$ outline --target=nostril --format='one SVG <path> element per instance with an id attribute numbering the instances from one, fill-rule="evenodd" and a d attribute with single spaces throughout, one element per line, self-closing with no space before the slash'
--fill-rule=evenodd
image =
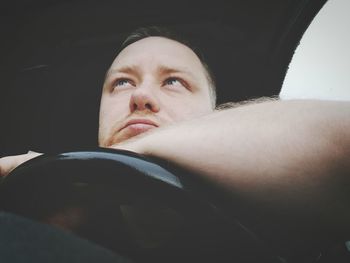
<path id="1" fill-rule="evenodd" d="M 152 105 L 150 103 L 146 103 L 145 106 L 145 108 L 149 109 L 147 110 L 152 110 Z"/>
<path id="2" fill-rule="evenodd" d="M 133 111 L 137 110 L 138 107 L 136 103 L 133 103 L 132 105 L 132 109 Z"/>

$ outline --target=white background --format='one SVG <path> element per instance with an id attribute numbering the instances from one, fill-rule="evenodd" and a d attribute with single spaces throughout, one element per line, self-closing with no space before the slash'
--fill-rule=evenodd
<path id="1" fill-rule="evenodd" d="M 317 15 L 305 33 L 298 47 L 290 65 L 280 95 L 281 99 L 320 99 L 343 100 L 350 100 L 350 0 L 329 0 Z"/>

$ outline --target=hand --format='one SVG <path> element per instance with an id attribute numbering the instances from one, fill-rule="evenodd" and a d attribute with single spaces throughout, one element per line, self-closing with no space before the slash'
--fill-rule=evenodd
<path id="1" fill-rule="evenodd" d="M 0 177 L 2 177 L 7 175 L 14 169 L 21 164 L 29 160 L 42 154 L 37 152 L 29 151 L 28 153 L 24 154 L 11 156 L 7 156 L 2 158 L 0 158 Z"/>

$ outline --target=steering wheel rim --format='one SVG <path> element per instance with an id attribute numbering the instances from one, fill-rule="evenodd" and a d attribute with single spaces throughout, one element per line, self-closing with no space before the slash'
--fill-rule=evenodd
<path id="1" fill-rule="evenodd" d="M 42 155 L 27 162 L 18 167 L 0 183 L 0 197 L 2 210 L 60 227 L 137 261 L 151 260 L 156 261 L 184 261 L 188 259 L 205 262 L 213 261 L 228 262 L 239 259 L 254 263 L 257 258 L 261 263 L 265 257 L 269 263 L 274 257 L 258 238 L 237 221 L 228 218 L 206 191 L 190 174 L 174 174 L 172 170 L 163 163 L 129 151 L 99 148 L 89 151 L 66 152 L 54 155 Z M 159 223 L 150 222 L 150 226 L 140 230 L 140 223 L 134 222 L 140 217 L 144 221 L 148 218 Z M 144 240 L 146 235 L 154 236 L 149 240 Z"/>

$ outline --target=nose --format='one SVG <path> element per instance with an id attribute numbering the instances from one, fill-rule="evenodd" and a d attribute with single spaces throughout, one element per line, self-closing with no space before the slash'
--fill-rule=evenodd
<path id="1" fill-rule="evenodd" d="M 154 93 L 153 93 L 149 87 L 138 87 L 132 94 L 130 100 L 129 106 L 131 112 L 140 111 L 150 111 L 154 113 L 158 112 L 160 109 L 158 99 Z"/>

